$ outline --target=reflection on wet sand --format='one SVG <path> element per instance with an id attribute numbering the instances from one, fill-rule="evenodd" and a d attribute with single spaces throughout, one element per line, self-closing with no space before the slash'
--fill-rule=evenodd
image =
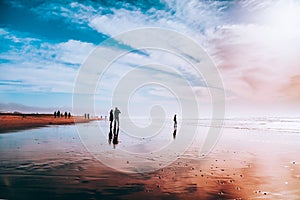
<path id="1" fill-rule="evenodd" d="M 60 126 L 0 135 L 0 198 L 5 199 L 117 199 L 257 199 L 298 199 L 300 195 L 300 166 L 298 153 L 299 147 L 299 135 L 276 135 L 272 132 L 272 137 L 266 133 L 232 131 L 232 129 L 224 133 L 217 146 L 204 160 L 196 157 L 192 146 L 183 155 L 170 165 L 151 173 L 128 174 L 119 172 L 107 167 L 97 160 L 85 149 L 76 133 L 75 128 L 71 126 Z M 119 135 L 119 129 L 110 130 L 112 140 Z M 106 140 L 103 145 L 108 145 Z M 170 132 L 166 133 L 171 137 Z M 177 140 L 181 138 L 179 134 Z"/>
<path id="2" fill-rule="evenodd" d="M 116 123 L 116 121 L 112 127 L 112 123 L 110 123 L 108 139 L 108 143 L 111 144 L 111 140 L 113 143 L 113 148 L 116 148 L 116 146 L 119 142 L 118 138 L 119 134 L 119 123 Z M 112 130 L 113 128 L 113 132 Z"/>
<path id="3" fill-rule="evenodd" d="M 113 133 L 112 134 L 112 129 L 111 127 L 108 135 L 108 143 L 111 144 Z"/>
<path id="4" fill-rule="evenodd" d="M 177 129 L 177 118 L 175 113 L 174 117 L 173 122 L 174 120 L 174 128 L 173 135 L 173 139 L 176 139 Z"/>
<path id="5" fill-rule="evenodd" d="M 173 135 L 173 139 L 176 139 L 177 128 L 174 128 Z"/>
<path id="6" fill-rule="evenodd" d="M 118 140 L 119 132 L 119 125 L 118 127 L 114 127 L 114 132 L 113 141 L 114 149 L 119 142 Z"/>
<path id="7" fill-rule="evenodd" d="M 109 131 L 108 142 L 110 145 L 112 140 L 113 144 L 113 148 L 116 148 L 116 146 L 119 142 L 118 138 L 119 134 L 119 129 L 120 123 L 119 116 L 121 112 L 116 106 L 115 109 L 116 110 L 111 109 L 109 115 L 110 122 Z M 112 130 L 113 128 L 113 132 Z"/>

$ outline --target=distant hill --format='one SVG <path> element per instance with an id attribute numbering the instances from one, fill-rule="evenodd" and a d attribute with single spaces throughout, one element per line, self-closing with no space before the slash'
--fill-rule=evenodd
<path id="1" fill-rule="evenodd" d="M 72 109 L 68 107 L 48 107 L 39 107 L 29 106 L 21 104 L 11 103 L 3 104 L 5 103 L 0 103 L 0 112 L 5 113 L 7 112 L 12 113 L 52 113 L 56 110 L 67 111 L 71 111 Z"/>

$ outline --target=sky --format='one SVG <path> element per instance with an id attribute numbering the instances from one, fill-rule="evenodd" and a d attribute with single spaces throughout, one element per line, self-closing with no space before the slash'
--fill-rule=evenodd
<path id="1" fill-rule="evenodd" d="M 74 85 L 81 67 L 90 54 L 104 41 L 119 34 L 139 28 L 156 27 L 175 31 L 189 37 L 205 50 L 218 69 L 222 79 L 226 96 L 226 113 L 234 115 L 243 113 L 250 114 L 257 113 L 263 115 L 270 113 L 276 115 L 299 113 L 300 101 L 300 2 L 296 0 L 243 0 L 239 1 L 221 0 L 177 0 L 160 0 L 112 1 L 108 0 L 92 1 L 45 1 L 1 0 L 0 8 L 0 111 L 27 111 L 51 112 L 55 109 L 61 109 L 72 110 L 72 104 Z M 121 58 L 113 66 L 103 78 L 105 84 L 99 83 L 96 92 L 97 113 L 105 115 L 107 110 L 112 106 L 109 101 L 113 96 L 108 92 L 114 88 L 123 75 L 138 66 L 153 62 L 174 67 L 191 85 L 204 110 L 209 110 L 211 102 L 205 77 L 199 77 L 179 58 L 162 51 L 146 50 L 134 52 Z M 174 102 L 170 103 L 170 97 L 174 94 L 165 88 L 148 86 L 137 92 L 132 98 L 139 109 L 143 107 L 146 99 L 152 105 L 169 103 L 173 106 Z M 169 73 L 156 67 L 143 66 L 143 70 L 147 75 L 157 76 Z M 114 40 L 108 48 L 135 49 L 121 41 Z"/>

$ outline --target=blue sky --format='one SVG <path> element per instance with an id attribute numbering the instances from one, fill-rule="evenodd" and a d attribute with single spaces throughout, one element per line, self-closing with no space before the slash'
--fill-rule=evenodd
<path id="1" fill-rule="evenodd" d="M 298 1 L 245 0 L 239 1 L 220 0 L 198 1 L 194 0 L 188 1 L 163 0 L 149 1 L 50 1 L 17 1 L 0 1 L 0 97 L 1 109 L 5 111 L 5 104 L 12 103 L 22 104 L 27 106 L 51 109 L 65 107 L 71 109 L 74 82 L 81 65 L 91 52 L 107 38 L 133 29 L 147 27 L 160 27 L 174 30 L 186 35 L 194 40 L 205 49 L 219 69 L 223 79 L 229 108 L 238 110 L 249 105 L 256 107 L 268 105 L 271 99 L 275 104 L 284 109 L 290 105 L 298 106 L 300 99 L 299 93 L 300 85 L 300 62 L 299 58 L 300 38 L 300 6 Z M 199 91 L 199 96 L 203 95 L 203 102 L 207 97 L 205 83 L 184 68 L 184 64 L 173 64 L 169 57 L 165 57 L 165 64 L 174 65 L 185 74 L 186 78 L 195 83 L 194 87 Z M 146 59 L 161 60 L 162 54 L 152 52 L 138 52 L 133 57 L 137 61 L 131 64 L 132 56 L 119 61 L 119 67 L 139 65 Z M 110 45 L 115 48 L 131 48 L 118 41 Z M 147 91 L 143 94 L 149 97 L 151 92 Z"/>

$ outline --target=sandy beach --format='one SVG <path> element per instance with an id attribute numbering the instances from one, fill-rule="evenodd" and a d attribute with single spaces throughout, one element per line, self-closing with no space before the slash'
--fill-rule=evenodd
<path id="1" fill-rule="evenodd" d="M 7 199 L 127 199 L 258 199 L 300 199 L 300 158 L 298 153 L 300 149 L 300 137 L 298 133 L 289 132 L 246 129 L 247 126 L 236 128 L 224 128 L 222 135 L 213 151 L 202 159 L 198 154 L 199 143 L 195 143 L 187 149 L 185 153 L 169 165 L 150 173 L 125 173 L 108 167 L 88 151 L 87 144 L 83 144 L 73 125 L 69 126 L 47 126 L 39 129 L 33 129 L 0 135 L 0 199 Z M 112 150 L 102 156 L 114 156 L 116 150 L 132 143 L 125 137 L 125 133 L 120 132 L 119 143 L 115 148 L 108 140 L 96 142 L 100 148 L 108 147 Z M 108 127 L 108 123 L 102 120 L 80 125 L 87 128 L 97 126 Z M 117 160 L 119 165 L 130 165 L 129 158 L 124 157 Z M 208 127 L 203 126 L 200 131 L 206 131 Z M 160 162 L 161 159 L 154 159 L 150 162 Z M 172 139 L 172 132 L 168 134 Z M 179 134 L 176 140 L 181 139 Z"/>
<path id="2" fill-rule="evenodd" d="M 0 117 L 0 133 L 4 133 L 5 132 L 21 130 L 46 126 L 51 125 L 59 125 L 74 124 L 74 120 L 77 123 L 84 123 L 96 120 L 99 120 L 97 119 L 86 119 L 82 116 L 72 116 L 69 118 L 62 117 L 58 118 L 54 118 L 54 116 L 50 114 L 1 114 Z"/>
<path id="3" fill-rule="evenodd" d="M 0 0 L 0 89 L 0 200 L 177 200 L 300 200 L 300 0 L 120 0 L 116 1 L 102 0 L 78 1 Z"/>

